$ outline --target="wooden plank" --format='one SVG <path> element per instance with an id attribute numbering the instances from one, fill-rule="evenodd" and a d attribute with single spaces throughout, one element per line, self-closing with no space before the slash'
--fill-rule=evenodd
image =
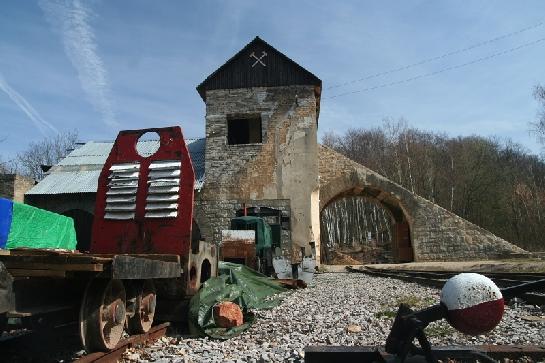
<path id="1" fill-rule="evenodd" d="M 50 270 L 73 271 L 86 271 L 99 272 L 104 270 L 104 265 L 96 263 L 94 264 L 77 264 L 63 263 L 55 264 L 41 263 L 29 262 L 9 261 L 9 260 L 4 262 L 4 264 L 8 270 L 15 269 L 42 270 Z"/>
<path id="2" fill-rule="evenodd" d="M 68 255 L 40 255 L 27 254 L 11 255 L 0 256 L 0 261 L 6 264 L 11 262 L 28 263 L 37 263 L 57 265 L 58 264 L 107 264 L 112 262 L 112 258 L 92 256 L 93 255 L 76 254 Z"/>
<path id="3" fill-rule="evenodd" d="M 15 248 L 17 249 L 13 249 L 9 250 L 11 256 L 12 255 L 52 255 L 73 254 L 79 254 L 79 252 L 72 251 L 66 250 L 42 249 L 28 248 Z"/>
<path id="4" fill-rule="evenodd" d="M 132 257 L 143 258 L 168 262 L 180 262 L 180 256 L 175 254 L 93 254 L 92 256 L 98 258 L 107 258 L 112 259 L 116 256 L 128 256 Z"/>
<path id="5" fill-rule="evenodd" d="M 12 269 L 8 272 L 14 277 L 60 277 L 64 278 L 66 275 L 65 271 L 54 270 L 34 269 Z"/>

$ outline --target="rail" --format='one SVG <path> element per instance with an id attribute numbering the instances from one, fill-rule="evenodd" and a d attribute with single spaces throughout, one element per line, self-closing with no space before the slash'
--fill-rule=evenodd
<path id="1" fill-rule="evenodd" d="M 382 269 L 366 267 L 353 267 L 349 266 L 345 269 L 350 272 L 367 274 L 368 275 L 398 279 L 403 281 L 417 283 L 421 285 L 439 288 L 442 288 L 446 281 L 450 278 L 458 274 L 463 271 L 454 272 L 420 271 L 389 269 Z M 530 273 L 486 272 L 478 272 L 490 278 L 499 288 L 507 288 L 525 283 L 529 283 L 545 279 L 545 273 Z M 530 304 L 539 305 L 545 305 L 545 295 L 539 293 L 529 292 L 519 296 L 522 300 Z"/>
<path id="2" fill-rule="evenodd" d="M 170 323 L 164 323 L 153 327 L 146 333 L 132 336 L 119 342 L 116 348 L 108 352 L 97 352 L 85 355 L 73 362 L 75 363 L 114 363 L 119 361 L 125 351 L 130 348 L 138 346 L 147 345 L 157 340 L 165 335 Z"/>

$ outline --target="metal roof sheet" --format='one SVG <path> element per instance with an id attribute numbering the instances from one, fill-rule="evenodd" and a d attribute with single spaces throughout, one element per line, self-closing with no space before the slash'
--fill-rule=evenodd
<path id="1" fill-rule="evenodd" d="M 92 193 L 96 192 L 98 185 L 98 178 L 102 168 L 113 146 L 113 142 L 96 142 L 90 141 L 73 151 L 52 168 L 49 174 L 29 191 L 25 194 L 35 195 L 38 194 L 59 194 L 82 193 Z M 186 143 L 188 147 L 195 173 L 195 189 L 199 190 L 203 187 L 205 178 L 204 169 L 205 147 L 205 138 L 199 139 L 187 139 Z M 157 149 L 158 141 L 145 141 L 140 149 L 143 155 L 148 156 L 154 153 Z"/>
<path id="2" fill-rule="evenodd" d="M 84 193 L 93 193 L 97 191 L 98 184 L 98 180 L 101 170 L 94 170 L 90 171 L 83 171 L 55 172 L 48 175 L 25 194 L 35 195 L 38 194 L 61 194 Z"/>

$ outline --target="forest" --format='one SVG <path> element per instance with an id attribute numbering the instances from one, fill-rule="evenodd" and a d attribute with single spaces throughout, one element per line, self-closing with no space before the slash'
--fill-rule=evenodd
<path id="1" fill-rule="evenodd" d="M 415 193 L 435 203 L 525 249 L 533 251 L 545 251 L 544 237 L 545 233 L 545 164 L 539 156 L 531 154 L 519 144 L 491 137 L 471 136 L 450 137 L 444 134 L 419 130 L 409 126 L 405 120 L 385 120 L 381 127 L 370 129 L 351 129 L 341 135 L 331 132 L 323 136 L 322 143 L 361 164 L 385 176 Z M 391 236 L 383 230 L 390 221 L 377 222 L 377 217 L 390 218 L 384 213 L 377 213 L 376 207 L 361 198 L 356 198 L 361 200 L 342 200 L 329 206 L 322 214 L 322 235 L 329 249 L 338 247 L 349 248 L 358 242 L 362 243 L 371 233 L 376 243 L 384 243 L 383 239 Z M 343 214 L 342 220 L 365 220 L 364 222 L 341 225 L 333 222 L 339 214 Z M 358 210 L 365 210 L 366 216 L 358 216 Z M 369 225 L 369 229 L 362 230 L 361 223 Z"/>

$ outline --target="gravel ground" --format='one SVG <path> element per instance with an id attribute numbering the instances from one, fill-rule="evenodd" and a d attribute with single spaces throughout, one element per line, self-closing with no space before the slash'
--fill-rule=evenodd
<path id="1" fill-rule="evenodd" d="M 285 294 L 285 299 L 281 305 L 269 311 L 256 311 L 257 321 L 248 331 L 227 341 L 211 340 L 207 338 L 188 339 L 175 336 L 165 337 L 152 346 L 139 350 L 126 352 L 124 361 L 154 362 L 254 362 L 275 361 L 304 362 L 304 347 L 308 345 L 383 345 L 387 336 L 399 303 L 404 302 L 418 309 L 439 302 L 439 290 L 397 280 L 352 273 L 324 273 L 316 276 L 314 281 L 308 288 Z M 516 304 L 508 307 L 500 325 L 491 334 L 471 337 L 457 332 L 445 322 L 432 323 L 426 330 L 432 344 L 450 345 L 507 344 L 545 344 L 545 307 Z"/>

